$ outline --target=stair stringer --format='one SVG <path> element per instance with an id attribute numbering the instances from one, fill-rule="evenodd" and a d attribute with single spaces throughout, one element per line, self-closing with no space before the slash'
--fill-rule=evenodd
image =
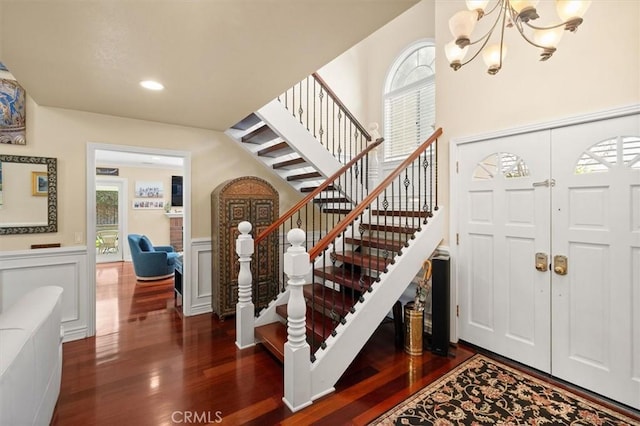
<path id="1" fill-rule="evenodd" d="M 311 399 L 314 400 L 333 391 L 336 383 L 382 321 L 419 271 L 424 260 L 435 251 L 445 235 L 445 215 L 444 208 L 440 207 L 429 220 L 428 224 L 415 234 L 415 239 L 409 240 L 409 246 L 402 249 L 402 255 L 394 257 L 394 264 L 388 266 L 388 271 L 380 276 L 381 281 L 372 286 L 372 292 L 364 293 L 364 301 L 355 305 L 355 312 L 347 314 L 346 323 L 337 325 L 335 336 L 330 336 L 326 341 L 326 349 L 316 351 L 316 358 L 311 367 Z"/>
<path id="2" fill-rule="evenodd" d="M 342 164 L 287 110 L 281 102 L 276 99 L 270 102 L 254 113 L 286 142 L 287 140 L 288 145 L 302 157 L 326 178 L 332 175 L 342 167 Z"/>
<path id="3" fill-rule="evenodd" d="M 254 327 L 257 327 L 276 322 L 282 322 L 280 316 L 276 312 L 276 307 L 288 303 L 289 297 L 290 292 L 288 288 L 285 288 L 285 291 L 278 294 L 275 299 L 270 302 L 267 307 L 261 310 L 258 317 L 256 318 L 254 323 Z"/>

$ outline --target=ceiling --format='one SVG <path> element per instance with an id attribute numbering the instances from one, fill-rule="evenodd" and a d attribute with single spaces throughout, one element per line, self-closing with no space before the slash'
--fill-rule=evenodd
<path id="1" fill-rule="evenodd" d="M 0 59 L 38 105 L 58 107 L 222 131 L 273 99 L 293 84 L 324 65 L 420 0 L 105 0 L 86 1 L 66 0 L 3 0 L 0 4 Z M 166 90 L 154 92 L 141 88 L 138 83 L 146 79 L 154 79 L 164 84 Z"/>

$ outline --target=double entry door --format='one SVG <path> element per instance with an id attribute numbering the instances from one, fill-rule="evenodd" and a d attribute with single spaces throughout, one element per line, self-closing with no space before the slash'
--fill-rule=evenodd
<path id="1" fill-rule="evenodd" d="M 635 115 L 464 144 L 457 146 L 458 170 L 457 187 L 459 246 L 457 267 L 460 338 L 635 408 L 640 407 L 640 116 Z"/>

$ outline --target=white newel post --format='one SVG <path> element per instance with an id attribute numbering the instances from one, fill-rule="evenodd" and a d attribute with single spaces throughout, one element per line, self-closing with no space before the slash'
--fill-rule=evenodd
<path id="1" fill-rule="evenodd" d="M 286 236 L 291 245 L 284 256 L 284 270 L 288 277 L 289 298 L 287 308 L 288 316 L 287 325 L 288 339 L 284 346 L 284 403 L 294 412 L 306 407 L 311 404 L 311 374 L 310 347 L 306 341 L 306 328 L 305 324 L 306 306 L 303 294 L 303 286 L 306 282 L 305 277 L 309 272 L 311 267 L 308 253 L 302 245 L 307 237 L 302 229 L 291 229 Z"/>
<path id="2" fill-rule="evenodd" d="M 255 310 L 252 300 L 252 275 L 250 267 L 251 258 L 254 252 L 254 241 L 250 233 L 252 226 L 249 222 L 243 221 L 237 226 L 240 233 L 236 241 L 236 252 L 239 257 L 240 268 L 238 276 L 238 302 L 236 305 L 236 344 L 239 349 L 243 349 L 255 345 L 254 332 Z"/>

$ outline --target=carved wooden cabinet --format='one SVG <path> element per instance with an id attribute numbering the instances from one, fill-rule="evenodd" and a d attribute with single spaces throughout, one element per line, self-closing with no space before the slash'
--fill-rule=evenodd
<path id="1" fill-rule="evenodd" d="M 243 177 L 223 182 L 211 193 L 212 241 L 212 310 L 221 319 L 234 314 L 238 297 L 238 289 L 237 278 L 239 270 L 238 256 L 235 251 L 236 240 L 239 234 L 238 224 L 246 220 L 252 224 L 252 234 L 254 238 L 278 218 L 279 210 L 279 197 L 277 192 L 268 182 L 256 177 Z M 253 290 L 253 298 L 256 309 L 266 306 L 278 291 L 277 277 L 278 271 L 278 254 L 277 237 L 275 236 L 262 243 L 254 255 L 251 266 L 254 279 Z"/>

